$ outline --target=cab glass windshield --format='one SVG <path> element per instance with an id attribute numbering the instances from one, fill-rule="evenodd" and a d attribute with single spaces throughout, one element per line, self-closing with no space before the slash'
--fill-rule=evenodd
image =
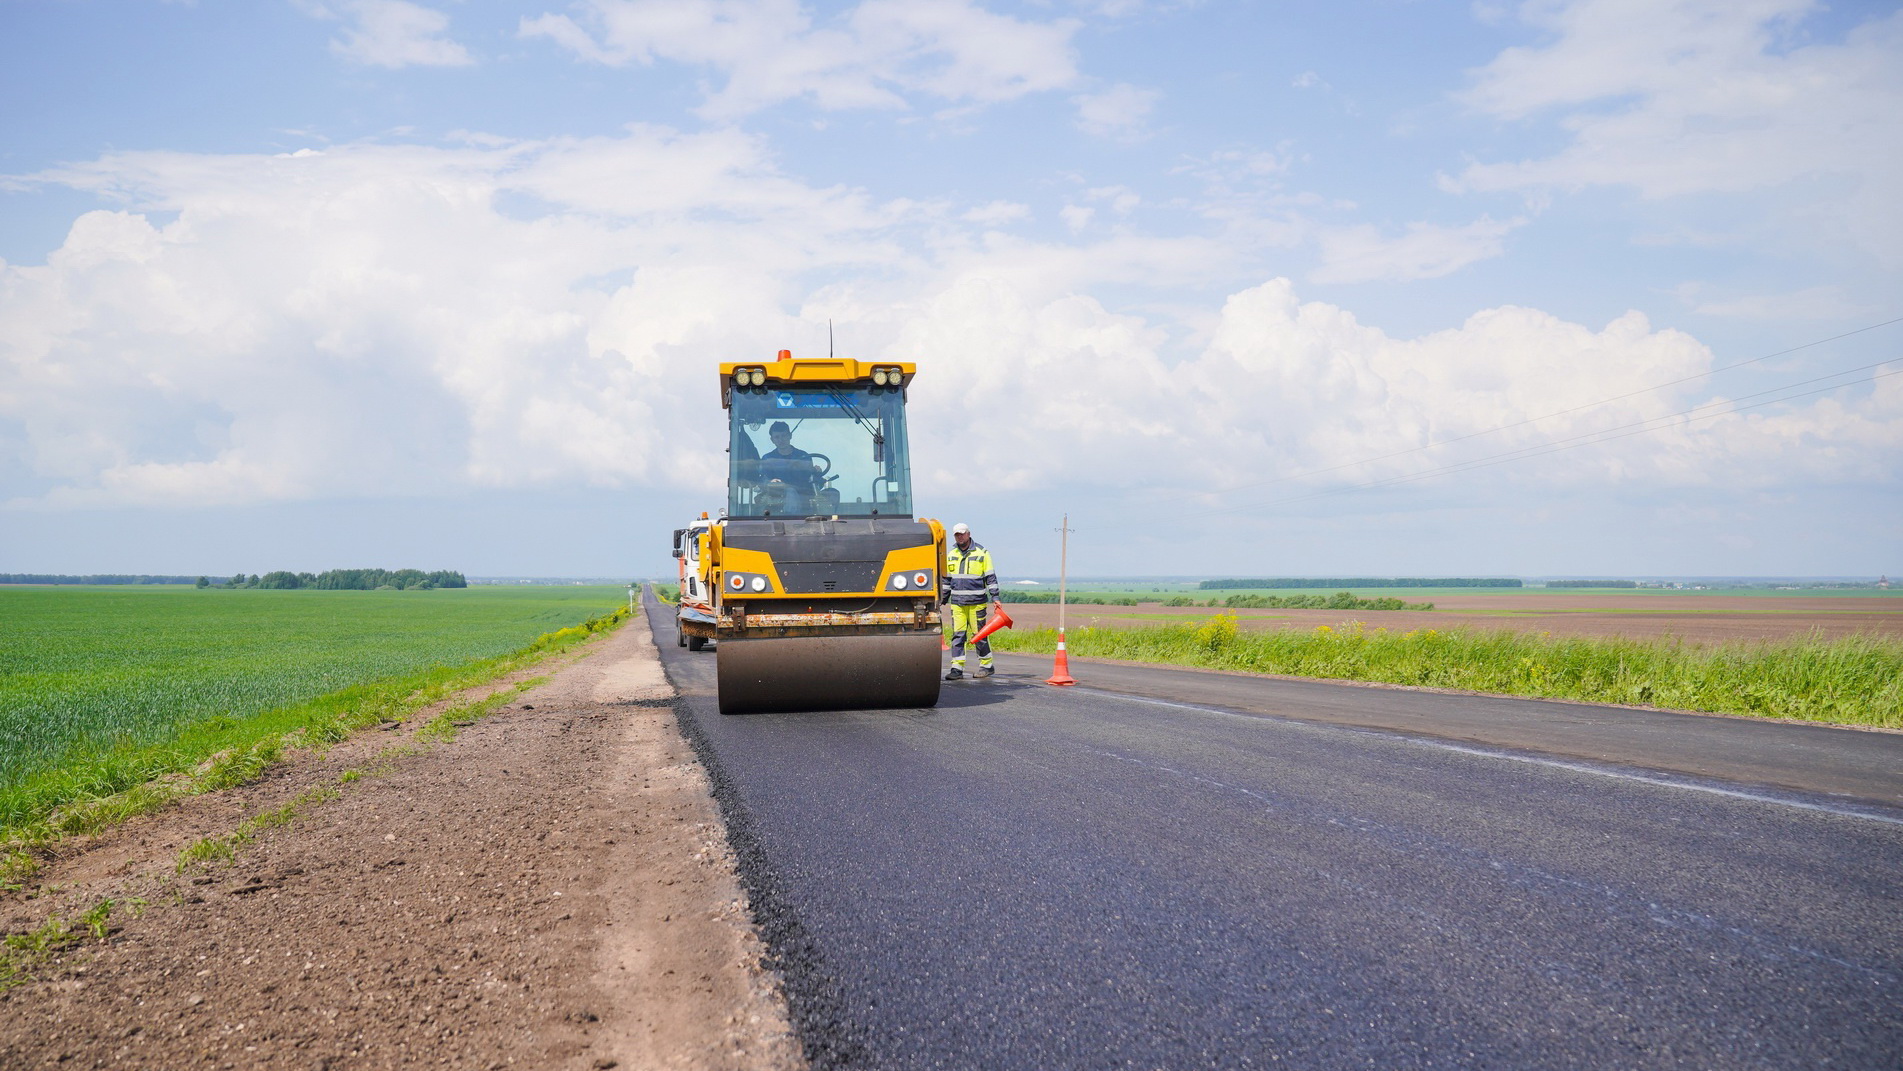
<path id="1" fill-rule="evenodd" d="M 902 391 L 866 386 L 831 388 L 804 386 L 735 390 L 730 405 L 729 517 L 910 516 L 912 511 Z"/>

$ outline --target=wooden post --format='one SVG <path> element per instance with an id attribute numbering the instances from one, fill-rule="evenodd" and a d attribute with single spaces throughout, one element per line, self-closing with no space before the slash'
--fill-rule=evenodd
<path id="1" fill-rule="evenodd" d="M 1055 686 L 1070 686 L 1076 683 L 1069 673 L 1066 637 L 1067 573 L 1067 555 L 1068 515 L 1065 513 L 1060 530 L 1060 578 L 1059 623 L 1053 673 L 1046 683 Z"/>
<path id="2" fill-rule="evenodd" d="M 1066 613 L 1067 553 L 1068 517 L 1065 513 L 1060 530 L 1060 603 L 1059 632 L 1061 637 L 1065 630 Z"/>

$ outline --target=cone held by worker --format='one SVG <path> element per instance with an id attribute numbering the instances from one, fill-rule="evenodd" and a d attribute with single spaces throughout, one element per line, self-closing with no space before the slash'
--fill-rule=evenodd
<path id="1" fill-rule="evenodd" d="M 972 538 L 969 526 L 962 522 L 954 525 L 952 545 L 947 548 L 945 574 L 941 580 L 940 605 L 949 605 L 952 618 L 951 663 L 944 680 L 953 681 L 965 678 L 967 641 L 977 650 L 979 664 L 973 676 L 980 678 L 991 676 L 994 672 L 993 659 L 986 626 L 988 604 L 1000 601 L 1001 591 L 990 553 Z"/>
<path id="2" fill-rule="evenodd" d="M 989 624 L 983 626 L 974 638 L 974 642 L 984 639 L 997 630 L 1014 627 L 1014 622 L 1006 612 L 1000 602 L 994 601 L 992 604 L 993 618 Z"/>

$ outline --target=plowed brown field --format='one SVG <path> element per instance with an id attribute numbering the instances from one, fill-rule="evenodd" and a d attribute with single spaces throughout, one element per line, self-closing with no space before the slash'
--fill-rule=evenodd
<path id="1" fill-rule="evenodd" d="M 1479 595 L 1449 594 L 1427 589 L 1405 601 L 1433 601 L 1434 611 L 1397 611 L 1281 609 L 1235 609 L 1239 625 L 1247 629 L 1310 629 L 1323 625 L 1338 628 L 1359 620 L 1365 627 L 1395 630 L 1468 628 L 1636 638 L 1670 638 L 1699 643 L 1785 639 L 1817 631 L 1830 638 L 1865 632 L 1903 638 L 1903 595 L 1862 597 L 1801 597 L 1712 595 L 1522 594 Z M 1134 606 L 1074 605 L 1068 608 L 1068 627 L 1134 627 L 1205 619 L 1216 611 L 1201 607 L 1168 607 L 1151 603 Z M 1006 604 L 1018 628 L 1056 627 L 1059 610 L 1054 604 Z"/>

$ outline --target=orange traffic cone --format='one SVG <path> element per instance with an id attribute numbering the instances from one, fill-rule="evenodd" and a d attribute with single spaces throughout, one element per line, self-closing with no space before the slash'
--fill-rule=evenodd
<path id="1" fill-rule="evenodd" d="M 1006 613 L 1001 603 L 994 600 L 995 618 L 976 634 L 972 642 L 975 643 L 984 639 L 992 633 L 1002 628 L 1010 628 L 1014 626 L 1014 622 Z"/>
<path id="2" fill-rule="evenodd" d="M 1054 686 L 1066 686 L 1073 685 L 1077 682 L 1069 675 L 1067 653 L 1064 633 L 1060 630 L 1057 641 L 1053 675 L 1044 682 Z"/>

